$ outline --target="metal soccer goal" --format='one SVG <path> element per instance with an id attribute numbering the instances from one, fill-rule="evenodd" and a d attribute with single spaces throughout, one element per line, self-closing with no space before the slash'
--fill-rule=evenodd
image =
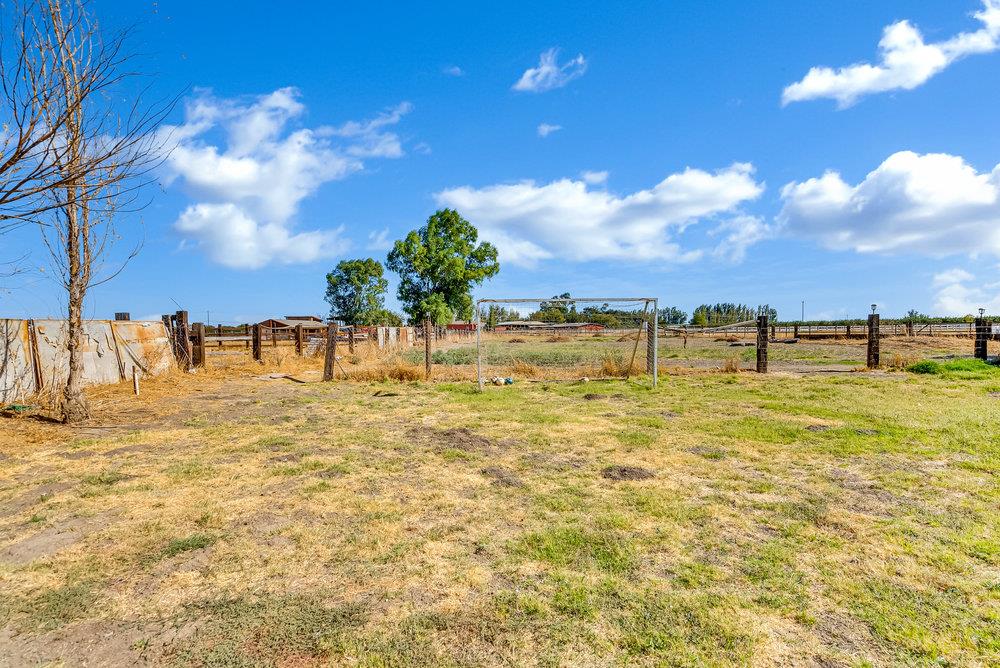
<path id="1" fill-rule="evenodd" d="M 591 379 L 628 378 L 648 375 L 654 388 L 658 379 L 658 297 L 601 298 L 589 297 L 572 297 L 565 294 L 553 298 L 481 299 L 476 302 L 475 314 L 476 332 L 476 374 L 480 391 L 487 382 L 499 383 L 519 376 L 524 380 Z"/>

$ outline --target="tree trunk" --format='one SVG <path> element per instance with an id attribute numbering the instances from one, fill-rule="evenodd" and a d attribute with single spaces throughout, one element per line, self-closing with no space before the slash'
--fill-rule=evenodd
<path id="1" fill-rule="evenodd" d="M 84 395 L 82 382 L 84 370 L 83 347 L 83 303 L 86 286 L 81 258 L 79 218 L 79 212 L 74 196 L 70 193 L 65 209 L 67 228 L 68 309 L 67 348 L 69 360 L 67 381 L 63 393 L 62 418 L 65 423 L 81 422 L 89 417 L 89 409 Z"/>

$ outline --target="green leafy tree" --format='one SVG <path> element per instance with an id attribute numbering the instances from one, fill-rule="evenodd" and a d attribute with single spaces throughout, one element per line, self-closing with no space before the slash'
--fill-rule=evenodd
<path id="1" fill-rule="evenodd" d="M 424 226 L 409 233 L 403 240 L 397 241 L 388 256 L 387 267 L 401 276 L 397 295 L 412 323 L 419 322 L 428 317 L 436 324 L 446 324 L 455 319 L 471 319 L 473 314 L 472 287 L 497 274 L 499 267 L 496 248 L 488 242 L 478 243 L 478 230 L 453 209 L 442 209 L 430 216 Z"/>
<path id="2" fill-rule="evenodd" d="M 371 325 L 395 327 L 400 327 L 404 324 L 400 315 L 388 309 L 381 308 L 371 312 L 369 322 L 363 324 Z"/>
<path id="3" fill-rule="evenodd" d="M 386 314 L 395 315 L 385 309 L 384 298 L 388 285 L 382 265 L 372 258 L 345 260 L 338 263 L 335 269 L 326 275 L 327 285 L 325 300 L 331 305 L 330 318 L 354 325 L 370 325 L 385 324 Z"/>

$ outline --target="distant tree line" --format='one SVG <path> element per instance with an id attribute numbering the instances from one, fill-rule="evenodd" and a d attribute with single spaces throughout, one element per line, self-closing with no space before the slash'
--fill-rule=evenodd
<path id="1" fill-rule="evenodd" d="M 768 315 L 772 321 L 777 321 L 777 311 L 769 305 L 761 305 L 754 308 L 744 304 L 725 303 L 703 304 L 695 309 L 690 322 L 691 326 L 708 327 L 714 327 L 732 324 L 756 319 L 760 315 Z"/>

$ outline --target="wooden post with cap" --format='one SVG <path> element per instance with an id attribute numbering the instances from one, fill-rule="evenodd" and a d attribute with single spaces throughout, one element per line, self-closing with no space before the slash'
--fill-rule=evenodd
<path id="1" fill-rule="evenodd" d="M 867 348 L 867 368 L 874 369 L 878 368 L 880 364 L 880 318 L 879 314 L 875 313 L 876 305 L 872 305 L 872 312 L 868 317 L 868 324 L 867 331 L 868 335 Z"/>
<path id="2" fill-rule="evenodd" d="M 757 339 L 756 362 L 756 369 L 758 373 L 767 373 L 768 361 L 768 335 L 769 331 L 768 322 L 769 318 L 767 314 L 757 316 Z"/>

